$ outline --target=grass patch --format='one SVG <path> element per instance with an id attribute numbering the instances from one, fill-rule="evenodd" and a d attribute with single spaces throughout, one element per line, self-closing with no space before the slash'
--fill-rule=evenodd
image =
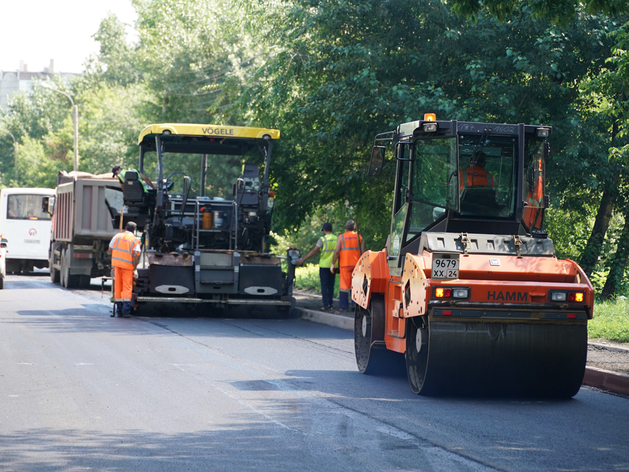
<path id="1" fill-rule="evenodd" d="M 319 273 L 319 266 L 314 264 L 308 264 L 301 267 L 296 267 L 295 276 L 295 288 L 299 290 L 316 291 L 317 293 L 321 293 L 321 285 Z M 339 294 L 340 278 L 337 273 L 335 284 L 334 297 L 338 298 Z"/>
<path id="2" fill-rule="evenodd" d="M 590 339 L 600 338 L 618 342 L 629 343 L 629 299 L 619 299 L 614 301 L 600 301 L 595 303 L 593 319 L 588 322 L 588 335 Z"/>

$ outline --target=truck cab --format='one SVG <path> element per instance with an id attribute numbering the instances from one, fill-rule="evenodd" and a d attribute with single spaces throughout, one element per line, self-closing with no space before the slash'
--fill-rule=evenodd
<path id="1" fill-rule="evenodd" d="M 479 233 L 547 237 L 542 230 L 543 210 L 548 201 L 544 193 L 544 170 L 549 148 L 546 139 L 551 131 L 550 127 L 522 125 L 504 125 L 450 121 L 421 120 L 400 125 L 395 134 L 396 179 L 389 252 L 391 269 L 399 269 L 405 253 L 418 251 L 422 234 L 428 232 L 465 233 Z M 384 134 L 376 138 L 376 154 L 384 150 L 382 143 L 391 139 L 392 134 Z"/>

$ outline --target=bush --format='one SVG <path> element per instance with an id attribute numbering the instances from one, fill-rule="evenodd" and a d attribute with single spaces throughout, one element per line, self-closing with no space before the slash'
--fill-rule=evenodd
<path id="1" fill-rule="evenodd" d="M 299 290 L 316 291 L 317 293 L 321 293 L 319 270 L 319 266 L 314 264 L 307 264 L 304 266 L 296 268 L 295 279 L 295 288 Z M 339 293 L 340 277 L 337 275 L 335 283 L 334 297 L 338 299 Z"/>

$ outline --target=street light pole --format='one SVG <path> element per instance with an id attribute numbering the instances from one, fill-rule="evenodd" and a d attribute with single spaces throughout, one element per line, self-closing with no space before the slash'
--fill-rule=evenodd
<path id="1" fill-rule="evenodd" d="M 78 105 L 76 105 L 70 95 L 64 92 L 54 88 L 49 85 L 45 82 L 41 82 L 41 86 L 45 88 L 59 93 L 67 97 L 70 101 L 72 105 L 72 117 L 74 128 L 74 141 L 73 145 L 74 153 L 74 171 L 78 171 L 79 156 L 78 151 Z"/>
<path id="2" fill-rule="evenodd" d="M 7 134 L 12 138 L 14 147 L 14 167 L 15 181 L 17 184 L 18 176 L 17 160 L 18 156 L 18 143 L 16 139 L 12 133 L 7 130 L 3 129 L 0 129 L 0 131 L 1 131 Z"/>

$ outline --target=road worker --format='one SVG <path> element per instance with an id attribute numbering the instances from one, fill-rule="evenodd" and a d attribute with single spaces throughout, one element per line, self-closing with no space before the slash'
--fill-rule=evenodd
<path id="1" fill-rule="evenodd" d="M 132 305 L 132 293 L 134 272 L 137 266 L 141 250 L 140 239 L 135 236 L 137 226 L 135 222 L 129 221 L 126 225 L 126 231 L 116 234 L 112 239 L 109 245 L 109 249 L 111 253 L 112 266 L 114 267 L 114 301 L 116 305 L 116 312 L 124 317 L 130 317 Z"/>
<path id="2" fill-rule="evenodd" d="M 140 172 L 135 169 L 122 170 L 121 166 L 114 166 L 112 169 L 112 177 L 114 178 L 118 177 L 121 183 L 121 186 L 124 190 L 124 177 L 127 171 L 132 171 L 136 172 L 142 181 L 143 185 L 143 189 L 145 193 L 151 190 L 155 190 L 156 186 L 152 182 L 150 179 Z"/>
<path id="3" fill-rule="evenodd" d="M 534 155 L 527 167 L 525 186 L 526 197 L 525 202 L 525 207 L 523 213 L 523 222 L 529 230 L 540 229 L 542 225 L 542 221 L 543 194 L 544 190 L 543 181 L 543 160 L 541 150 Z"/>
<path id="4" fill-rule="evenodd" d="M 319 259 L 321 291 L 322 293 L 323 311 L 331 311 L 333 304 L 334 289 L 336 277 L 334 267 L 338 268 L 338 264 L 335 266 L 331 265 L 337 241 L 337 237 L 333 233 L 331 223 L 327 222 L 322 225 L 323 236 L 319 238 L 314 248 L 304 257 L 296 261 L 296 266 L 301 266 L 307 260 L 315 255 L 319 251 L 321 251 L 320 261 Z"/>
<path id="5" fill-rule="evenodd" d="M 486 161 L 486 155 L 482 152 L 477 155 L 476 163 L 474 161 L 474 157 L 471 158 L 469 167 L 461 174 L 459 179 L 460 183 L 460 190 L 472 187 L 487 187 L 496 188 L 494 177 L 485 169 Z"/>
<path id="6" fill-rule="evenodd" d="M 338 236 L 330 270 L 332 272 L 337 261 L 339 261 L 340 279 L 339 308 L 344 311 L 350 310 L 349 303 L 349 291 L 351 287 L 351 281 L 352 273 L 356 264 L 364 250 L 364 242 L 362 238 L 355 230 L 355 224 L 353 220 L 348 220 L 345 225 L 346 232 Z"/>

